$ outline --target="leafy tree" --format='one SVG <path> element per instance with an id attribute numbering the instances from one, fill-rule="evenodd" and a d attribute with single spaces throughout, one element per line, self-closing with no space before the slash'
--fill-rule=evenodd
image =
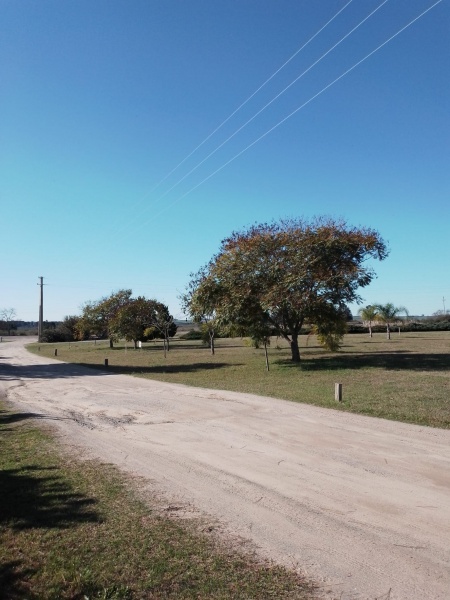
<path id="1" fill-rule="evenodd" d="M 218 320 L 216 317 L 215 302 L 215 298 L 210 289 L 206 289 L 202 284 L 207 281 L 207 267 L 203 267 L 196 273 L 191 273 L 191 280 L 188 285 L 187 291 L 180 297 L 183 311 L 191 316 L 194 322 L 202 324 L 201 331 L 207 337 L 212 356 L 215 354 L 215 340 L 219 326 Z"/>
<path id="2" fill-rule="evenodd" d="M 77 325 L 78 339 L 84 339 L 90 335 L 96 335 L 99 337 L 108 337 L 110 341 L 110 346 L 112 349 L 115 338 L 114 334 L 110 326 L 120 309 L 130 301 L 132 293 L 131 289 L 124 289 L 116 292 L 95 302 L 90 301 L 85 303 L 82 309 L 82 315 Z"/>
<path id="3" fill-rule="evenodd" d="M 326 315 L 322 314 L 315 325 L 314 323 L 309 335 L 315 334 L 321 346 L 328 350 L 335 352 L 341 348 L 344 336 L 347 331 L 347 324 L 348 318 L 347 307 L 344 307 L 340 310 L 336 310 L 334 306 L 329 306 L 329 313 Z"/>
<path id="4" fill-rule="evenodd" d="M 373 338 L 372 328 L 372 324 L 377 320 L 378 312 L 376 306 L 369 305 L 364 308 L 361 308 L 358 312 L 362 319 L 364 324 L 368 326 L 369 332 L 370 337 Z"/>
<path id="5" fill-rule="evenodd" d="M 384 305 L 379 304 L 375 305 L 378 314 L 377 315 L 376 319 L 386 325 L 387 339 L 391 339 L 390 336 L 390 326 L 396 323 L 399 323 L 402 319 L 400 315 L 403 313 L 407 316 L 409 311 L 404 307 L 395 307 L 392 303 L 388 303 Z"/>
<path id="6" fill-rule="evenodd" d="M 128 302 L 119 308 L 114 317 L 110 323 L 110 330 L 113 335 L 118 338 L 122 337 L 129 341 L 133 341 L 136 349 L 138 341 L 159 337 L 164 340 L 164 354 L 169 347 L 169 338 L 176 333 L 177 327 L 167 306 L 156 300 L 143 297 L 134 298 L 130 298 Z"/>
<path id="7" fill-rule="evenodd" d="M 271 341 L 271 337 L 273 330 L 268 320 L 261 320 L 254 324 L 249 330 L 250 338 L 254 347 L 257 348 L 262 344 L 264 348 L 265 362 L 267 371 L 271 370 L 270 369 L 268 355 L 268 351 L 267 349 Z"/>
<path id="8" fill-rule="evenodd" d="M 12 335 L 11 334 L 11 329 L 15 329 L 14 328 L 16 317 L 16 310 L 13 308 L 5 308 L 0 310 L 0 320 L 4 321 L 5 327 L 8 331 L 8 336 Z"/>
<path id="9" fill-rule="evenodd" d="M 169 338 L 176 334 L 177 328 L 172 315 L 169 312 L 168 306 L 162 303 L 154 301 L 154 314 L 153 327 L 158 332 L 160 337 L 164 340 L 164 356 L 166 356 L 166 349 L 169 350 Z"/>
<path id="10" fill-rule="evenodd" d="M 78 324 L 80 317 L 75 315 L 69 315 L 65 316 L 62 322 L 58 328 L 62 333 L 65 337 L 65 341 L 72 341 L 77 338 Z"/>
<path id="11" fill-rule="evenodd" d="M 366 263 L 367 258 L 383 260 L 387 255 L 387 247 L 377 231 L 366 228 L 351 228 L 343 221 L 320 218 L 309 223 L 296 219 L 269 224 L 255 225 L 241 232 L 235 232 L 223 241 L 217 255 L 193 277 L 187 295 L 186 304 L 190 314 L 214 315 L 219 322 L 234 323 L 240 326 L 260 328 L 267 323 L 290 344 L 292 361 L 300 362 L 298 337 L 305 321 L 321 327 L 340 322 L 347 303 L 359 302 L 358 288 L 367 286 L 376 275 Z"/>
<path id="12" fill-rule="evenodd" d="M 133 341 L 135 349 L 137 348 L 137 342 L 143 339 L 145 330 L 153 325 L 155 318 L 156 309 L 154 300 L 148 300 L 142 296 L 135 299 L 129 299 L 126 303 L 119 307 L 113 317 L 109 322 L 109 331 L 115 339 L 120 338 L 124 338 L 128 341 Z"/>

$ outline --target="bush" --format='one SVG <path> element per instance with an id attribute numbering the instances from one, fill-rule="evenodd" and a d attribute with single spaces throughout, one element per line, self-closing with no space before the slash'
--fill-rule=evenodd
<path id="1" fill-rule="evenodd" d="M 58 329 L 44 329 L 41 338 L 41 342 L 46 343 L 54 343 L 72 341 L 71 336 L 66 332 L 62 331 Z"/>
<path id="2" fill-rule="evenodd" d="M 184 334 L 179 337 L 179 339 L 184 340 L 201 340 L 203 339 L 203 335 L 201 331 L 192 329 L 191 330 Z"/>

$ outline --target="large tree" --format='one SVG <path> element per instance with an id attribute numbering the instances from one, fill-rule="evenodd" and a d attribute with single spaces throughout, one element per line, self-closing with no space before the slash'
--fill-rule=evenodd
<path id="1" fill-rule="evenodd" d="M 109 296 L 94 302 L 90 301 L 85 304 L 82 308 L 82 315 L 77 325 L 78 337 L 82 339 L 92 334 L 102 337 L 108 337 L 110 342 L 111 349 L 115 338 L 115 333 L 112 331 L 110 326 L 120 309 L 130 301 L 132 293 L 131 289 L 124 289 L 113 293 Z"/>
<path id="2" fill-rule="evenodd" d="M 207 280 L 208 275 L 208 271 L 207 267 L 203 267 L 196 273 L 191 273 L 191 280 L 188 285 L 186 292 L 180 296 L 181 303 L 183 311 L 188 314 L 193 318 L 194 322 L 202 324 L 202 331 L 207 333 L 212 356 L 215 354 L 215 339 L 218 327 L 215 306 L 216 305 L 215 298 L 211 288 L 203 285 Z"/>
<path id="3" fill-rule="evenodd" d="M 289 342 L 293 362 L 300 362 L 298 338 L 304 322 L 314 323 L 321 331 L 337 332 L 347 303 L 359 302 L 358 288 L 367 286 L 376 275 L 366 260 L 372 258 L 382 260 L 388 255 L 386 245 L 376 230 L 350 227 L 343 221 L 319 218 L 309 223 L 299 219 L 284 220 L 278 223 L 254 225 L 243 231 L 233 233 L 222 242 L 219 252 L 193 278 L 194 285 L 189 289 L 192 307 L 202 306 L 209 315 L 213 310 L 219 321 L 257 328 L 269 324 L 275 332 Z"/>
<path id="4" fill-rule="evenodd" d="M 134 299 L 129 299 L 128 302 L 119 308 L 111 320 L 109 324 L 110 331 L 115 338 L 124 338 L 128 341 L 133 341 L 135 349 L 137 346 L 137 342 L 143 339 L 145 330 L 153 325 L 155 321 L 155 301 L 147 299 L 143 297 L 139 297 Z"/>

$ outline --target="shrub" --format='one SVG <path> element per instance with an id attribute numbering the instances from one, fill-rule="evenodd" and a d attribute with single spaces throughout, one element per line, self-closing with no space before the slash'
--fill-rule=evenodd
<path id="1" fill-rule="evenodd" d="M 179 337 L 179 339 L 184 340 L 201 340 L 203 339 L 203 335 L 201 331 L 192 329 L 191 330 L 184 334 Z"/>

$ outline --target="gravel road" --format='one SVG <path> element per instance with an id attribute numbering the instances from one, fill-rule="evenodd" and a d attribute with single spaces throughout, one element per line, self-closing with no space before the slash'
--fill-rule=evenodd
<path id="1" fill-rule="evenodd" d="M 86 454 L 117 465 L 123 470 L 144 477 L 170 500 L 173 509 L 181 512 L 198 511 L 222 522 L 225 529 L 254 543 L 261 554 L 289 566 L 296 566 L 320 583 L 324 597 L 345 600 L 448 600 L 450 596 L 450 431 L 407 425 L 253 395 L 187 387 L 91 370 L 30 354 L 23 347 L 30 339 L 13 338 L 10 342 L 0 344 L 0 388 L 20 409 L 30 411 L 52 422 L 66 443 L 82 448 Z"/>

